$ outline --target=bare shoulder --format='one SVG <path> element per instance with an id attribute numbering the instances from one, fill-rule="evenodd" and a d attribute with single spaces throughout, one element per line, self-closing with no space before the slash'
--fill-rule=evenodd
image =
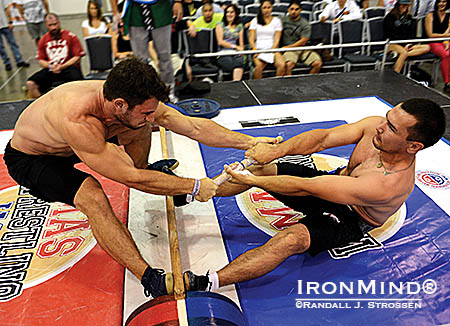
<path id="1" fill-rule="evenodd" d="M 106 128 L 104 124 L 96 115 L 100 107 L 99 91 L 102 87 L 103 81 L 86 81 L 82 82 L 76 82 L 65 88 L 60 88 L 61 95 L 58 100 L 59 105 L 53 109 L 57 110 L 61 110 L 61 115 L 54 115 L 59 117 L 59 119 L 53 119 L 52 122 L 58 124 L 57 129 L 61 128 L 61 134 L 70 146 L 74 148 L 81 147 L 88 149 L 98 147 L 99 143 L 104 143 Z"/>
<path id="2" fill-rule="evenodd" d="M 99 92 L 103 86 L 104 81 L 77 81 L 62 85 L 61 87 L 55 90 L 54 96 L 58 103 L 61 109 L 68 115 L 72 113 L 85 112 L 91 110 L 96 104 Z"/>
<path id="3" fill-rule="evenodd" d="M 364 130 L 373 130 L 378 124 L 382 122 L 384 118 L 381 116 L 371 116 L 364 118 L 356 122 L 351 124 L 352 125 L 356 126 Z"/>

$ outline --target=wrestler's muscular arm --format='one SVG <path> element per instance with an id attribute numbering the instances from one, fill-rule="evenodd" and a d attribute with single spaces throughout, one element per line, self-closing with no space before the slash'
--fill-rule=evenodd
<path id="1" fill-rule="evenodd" d="M 329 129 L 317 129 L 302 133 L 282 143 L 273 145 L 264 143 L 258 144 L 246 152 L 246 156 L 254 159 L 262 164 L 268 163 L 278 158 L 288 155 L 302 154 L 303 155 L 319 152 L 328 148 L 358 143 L 357 142 L 363 137 L 365 130 L 373 131 L 382 117 L 368 117 L 352 124 L 348 124 Z"/>
<path id="2" fill-rule="evenodd" d="M 290 176 L 265 176 L 243 175 L 227 168 L 227 173 L 231 174 L 234 182 L 259 187 L 265 190 L 274 192 L 290 196 L 305 196 L 310 195 L 324 199 L 336 203 L 363 206 L 367 206 L 380 205 L 389 201 L 392 197 L 392 192 L 389 190 L 395 188 L 395 179 L 386 180 L 386 178 L 380 178 L 380 174 L 376 173 L 367 174 L 358 178 L 346 176 L 325 175 L 312 178 L 305 178 Z"/>
<path id="3" fill-rule="evenodd" d="M 167 175 L 159 172 L 136 168 L 133 160 L 129 155 L 116 145 L 104 141 L 104 127 L 100 121 L 93 117 L 86 117 L 84 121 L 72 122 L 65 122 L 64 129 L 64 134 L 65 138 L 73 150 L 87 166 L 104 176 L 118 182 L 145 192 L 156 194 L 173 195 L 191 193 L 194 186 L 194 180 Z M 204 186 L 199 195 L 204 200 L 208 199 L 215 194 L 215 190 Z"/>
<path id="4" fill-rule="evenodd" d="M 214 147 L 223 147 L 241 149 L 248 149 L 260 142 L 268 143 L 275 143 L 278 141 L 274 138 L 268 137 L 253 137 L 227 129 L 208 119 L 188 117 L 180 113 L 176 110 L 172 108 L 160 103 L 155 115 L 155 122 L 161 126 L 177 133 L 188 137 L 206 145 Z"/>

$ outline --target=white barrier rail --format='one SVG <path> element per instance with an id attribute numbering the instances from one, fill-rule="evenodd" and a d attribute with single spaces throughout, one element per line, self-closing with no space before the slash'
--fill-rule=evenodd
<path id="1" fill-rule="evenodd" d="M 400 40 L 392 41 L 388 40 L 384 41 L 368 42 L 353 43 L 337 44 L 320 44 L 312 46 L 306 46 L 287 48 L 280 48 L 260 50 L 229 51 L 228 50 L 211 53 L 192 54 L 191 57 L 200 58 L 214 57 L 221 56 L 258 54 L 261 53 L 268 53 L 287 52 L 294 51 L 313 50 L 342 48 L 367 46 L 371 46 L 384 45 L 383 57 L 381 63 L 381 70 L 384 70 L 385 61 L 386 61 L 387 50 L 390 44 L 404 44 L 427 43 L 433 43 L 446 41 L 450 41 L 450 37 L 445 37 L 441 38 L 412 39 L 408 40 Z"/>

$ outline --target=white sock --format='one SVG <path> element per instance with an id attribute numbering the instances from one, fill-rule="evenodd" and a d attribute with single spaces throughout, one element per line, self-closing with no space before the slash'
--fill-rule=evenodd
<path id="1" fill-rule="evenodd" d="M 210 292 L 218 289 L 219 287 L 219 280 L 217 272 L 215 272 L 208 275 L 209 281 L 211 284 Z"/>

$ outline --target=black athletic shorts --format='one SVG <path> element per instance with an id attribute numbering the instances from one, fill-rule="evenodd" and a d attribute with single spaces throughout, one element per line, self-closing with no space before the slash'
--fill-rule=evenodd
<path id="1" fill-rule="evenodd" d="M 320 252 L 343 246 L 352 242 L 359 241 L 363 236 L 367 232 L 371 229 L 350 206 L 331 202 L 312 196 L 288 196 L 270 192 L 270 194 L 289 207 L 306 215 L 298 222 L 305 225 L 310 233 L 311 243 L 308 251 L 311 256 L 317 255 Z M 284 162 L 282 163 L 277 163 L 278 175 L 288 175 L 309 178 L 324 175 L 335 174 L 335 172 L 320 171 L 309 167 L 292 163 Z"/>
<path id="2" fill-rule="evenodd" d="M 81 162 L 75 154 L 68 157 L 63 157 L 51 155 L 30 155 L 14 149 L 10 145 L 8 141 L 4 155 L 4 160 L 10 175 L 18 184 L 29 189 L 32 195 L 48 202 L 62 202 L 74 206 L 73 200 L 78 190 L 85 179 L 91 175 L 74 168 L 75 164 Z"/>
<path id="3" fill-rule="evenodd" d="M 34 82 L 39 86 L 39 91 L 43 94 L 49 91 L 54 83 L 60 84 L 78 80 L 84 79 L 80 69 L 73 66 L 71 66 L 56 74 L 52 72 L 47 68 L 42 69 L 31 76 L 27 79 Z"/>

